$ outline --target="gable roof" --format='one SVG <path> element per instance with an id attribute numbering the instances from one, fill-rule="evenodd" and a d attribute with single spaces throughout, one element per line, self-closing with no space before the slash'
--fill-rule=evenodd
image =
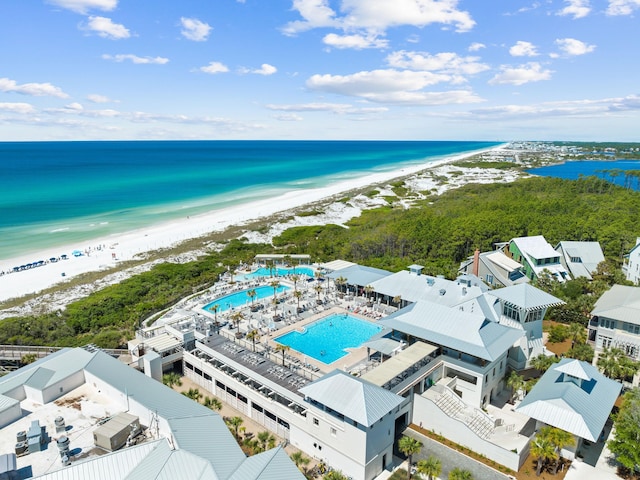
<path id="1" fill-rule="evenodd" d="M 604 376 L 593 365 L 574 359 L 564 359 L 549 368 L 538 381 L 532 390 L 516 408 L 518 412 L 591 441 L 597 441 L 614 404 L 622 388 L 621 384 Z M 577 377 L 583 379 L 575 384 L 570 377 Z"/>
<path id="2" fill-rule="evenodd" d="M 305 396 L 316 401 L 349 418 L 368 427 L 372 425 L 386 415 L 396 407 L 403 403 L 403 398 L 380 387 L 339 370 L 335 370 L 298 390 Z"/>
<path id="3" fill-rule="evenodd" d="M 511 240 L 523 254 L 527 254 L 533 258 L 537 259 L 558 257 L 559 255 L 541 234 L 536 236 L 518 237 Z"/>
<path id="4" fill-rule="evenodd" d="M 488 294 L 502 300 L 527 310 L 546 308 L 564 304 L 565 302 L 527 283 L 490 291 Z"/>
<path id="5" fill-rule="evenodd" d="M 462 311 L 456 308 L 451 308 L 428 301 L 419 301 L 404 308 L 378 322 L 382 325 L 425 340 L 431 343 L 448 347 L 486 360 L 493 361 L 503 354 L 518 340 L 523 336 L 523 331 L 507 327 L 486 319 L 484 315 Z"/>
<path id="6" fill-rule="evenodd" d="M 597 300 L 591 313 L 594 316 L 601 316 L 612 319 L 634 324 L 640 324 L 640 287 L 636 287 L 619 285 L 614 285 Z"/>
<path id="7" fill-rule="evenodd" d="M 591 279 L 591 273 L 595 272 L 599 263 L 604 261 L 604 256 L 599 242 L 575 241 L 562 241 L 555 247 L 563 256 L 565 263 L 571 274 L 574 278 L 579 277 L 584 277 Z M 580 258 L 581 262 L 573 262 L 571 258 Z"/>
<path id="8" fill-rule="evenodd" d="M 233 473 L 229 480 L 244 480 L 248 478 L 256 480 L 274 480 L 304 478 L 301 472 L 290 459 L 282 447 L 278 447 L 250 457 Z"/>
<path id="9" fill-rule="evenodd" d="M 372 284 L 381 278 L 391 275 L 391 272 L 381 269 L 363 266 L 357 264 L 338 270 L 336 270 L 326 275 L 329 278 L 335 279 L 341 277 L 346 278 L 349 285 L 353 285 L 366 286 Z"/>

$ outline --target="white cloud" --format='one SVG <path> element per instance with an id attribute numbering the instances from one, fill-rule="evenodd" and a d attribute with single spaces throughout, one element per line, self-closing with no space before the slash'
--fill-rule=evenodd
<path id="1" fill-rule="evenodd" d="M 609 0 L 609 4 L 605 14 L 612 16 L 624 15 L 628 15 L 632 14 L 635 9 L 640 9 L 640 0 Z"/>
<path id="2" fill-rule="evenodd" d="M 210 62 L 207 66 L 200 67 L 200 71 L 211 74 L 224 73 L 229 71 L 228 67 L 222 63 L 213 61 L 214 62 Z"/>
<path id="3" fill-rule="evenodd" d="M 103 95 L 97 94 L 90 94 L 85 98 L 90 101 L 94 103 L 108 103 L 112 101 L 107 97 Z"/>
<path id="4" fill-rule="evenodd" d="M 334 33 L 329 33 L 323 39 L 324 43 L 335 48 L 342 49 L 353 49 L 358 50 L 370 48 L 386 48 L 388 45 L 388 40 L 379 38 L 374 35 L 362 35 L 358 34 L 350 35 L 338 35 Z"/>
<path id="5" fill-rule="evenodd" d="M 321 112 L 323 111 L 338 114 L 344 114 L 348 115 L 355 114 L 366 114 L 379 113 L 388 111 L 388 108 L 384 107 L 355 107 L 349 104 L 331 103 L 326 103 L 316 102 L 318 103 L 294 104 L 286 104 L 282 105 L 274 104 L 270 104 L 266 105 L 266 108 L 277 111 L 294 112 Z"/>
<path id="6" fill-rule="evenodd" d="M 4 103 L 0 102 L 0 111 L 7 111 L 12 113 L 27 114 L 35 112 L 35 109 L 31 104 L 19 102 L 11 103 Z"/>
<path id="7" fill-rule="evenodd" d="M 0 78 L 0 91 L 9 92 L 33 96 L 52 96 L 60 98 L 66 98 L 69 96 L 59 88 L 49 83 L 32 83 L 18 84 L 13 80 L 6 78 Z"/>
<path id="8" fill-rule="evenodd" d="M 487 47 L 486 46 L 484 43 L 474 42 L 468 47 L 468 51 L 473 52 L 479 51 L 480 50 Z"/>
<path id="9" fill-rule="evenodd" d="M 423 89 L 441 82 L 451 81 L 451 76 L 422 71 L 397 70 L 390 69 L 386 70 L 363 71 L 350 75 L 314 75 L 307 80 L 308 88 L 319 91 L 363 98 L 373 102 L 399 104 L 428 105 L 438 105 L 450 103 L 464 103 L 482 101 L 479 97 L 468 91 L 464 90 L 445 92 L 424 92 Z"/>
<path id="10" fill-rule="evenodd" d="M 568 56 L 575 56 L 582 55 L 593 52 L 597 46 L 593 45 L 589 45 L 579 40 L 569 38 L 563 39 L 556 39 L 555 42 L 563 53 Z"/>
<path id="11" fill-rule="evenodd" d="M 106 60 L 111 60 L 117 62 L 123 62 L 126 60 L 130 61 L 135 64 L 165 64 L 169 62 L 169 58 L 159 57 L 142 57 L 132 54 L 116 54 L 118 55 L 103 54 L 102 58 Z"/>
<path id="12" fill-rule="evenodd" d="M 288 122 L 295 121 L 302 121 L 303 117 L 294 113 L 288 113 L 286 114 L 282 114 L 276 115 L 273 117 L 277 120 L 282 121 L 290 121 Z"/>
<path id="13" fill-rule="evenodd" d="M 390 66 L 397 68 L 404 68 L 413 70 L 434 71 L 457 75 L 472 75 L 490 69 L 488 65 L 479 62 L 479 57 L 471 56 L 463 57 L 451 52 L 442 52 L 434 55 L 424 52 L 398 51 L 391 54 L 385 59 Z"/>
<path id="14" fill-rule="evenodd" d="M 111 19 L 99 16 L 90 16 L 86 24 L 83 29 L 97 33 L 100 37 L 112 39 L 122 39 L 131 37 L 129 30 L 124 25 L 113 23 Z"/>
<path id="15" fill-rule="evenodd" d="M 48 2 L 63 8 L 82 14 L 86 14 L 88 11 L 93 9 L 105 11 L 111 11 L 117 7 L 118 0 L 48 0 Z"/>
<path id="16" fill-rule="evenodd" d="M 181 34 L 186 38 L 193 41 L 206 41 L 212 29 L 210 25 L 195 18 L 191 18 L 181 17 L 180 21 L 182 27 Z"/>
<path id="17" fill-rule="evenodd" d="M 517 67 L 505 66 L 501 66 L 501 71 L 490 80 L 488 84 L 495 85 L 499 85 L 506 84 L 519 86 L 528 83 L 551 79 L 552 70 L 545 70 L 538 62 L 531 62 Z"/>
<path id="18" fill-rule="evenodd" d="M 261 65 L 261 68 L 257 69 L 251 69 L 244 67 L 238 68 L 239 73 L 246 74 L 257 74 L 267 76 L 271 75 L 277 72 L 277 68 L 271 65 L 265 63 Z M 213 73 L 215 72 L 210 72 Z"/>
<path id="19" fill-rule="evenodd" d="M 566 6 L 558 12 L 558 15 L 564 16 L 571 15 L 575 19 L 586 17 L 591 11 L 590 0 L 565 0 Z"/>
<path id="20" fill-rule="evenodd" d="M 517 41 L 516 44 L 510 47 L 509 51 L 510 55 L 517 57 L 522 56 L 526 56 L 530 57 L 539 55 L 537 51 L 536 46 L 529 42 L 523 41 Z"/>
<path id="21" fill-rule="evenodd" d="M 340 16 L 329 6 L 329 0 L 294 0 L 293 9 L 297 11 L 303 19 L 288 23 L 283 29 L 284 33 L 290 35 L 315 28 L 330 27 L 351 31 L 360 29 L 370 32 L 382 33 L 388 28 L 405 25 L 421 27 L 433 24 L 452 25 L 458 32 L 470 31 L 476 23 L 467 11 L 457 10 L 458 0 L 340 0 L 339 11 L 344 15 Z"/>

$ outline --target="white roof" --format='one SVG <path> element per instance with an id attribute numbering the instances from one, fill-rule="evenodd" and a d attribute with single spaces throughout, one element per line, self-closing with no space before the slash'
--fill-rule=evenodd
<path id="1" fill-rule="evenodd" d="M 319 264 L 321 265 L 319 266 L 327 270 L 332 271 L 340 270 L 348 267 L 356 265 L 355 263 L 343 260 L 335 260 L 333 261 Z"/>
<path id="2" fill-rule="evenodd" d="M 177 339 L 171 335 L 165 332 L 164 332 L 155 336 L 144 340 L 143 344 L 148 347 L 157 352 L 161 353 L 165 351 L 171 350 L 181 346 L 183 341 Z"/>
<path id="3" fill-rule="evenodd" d="M 591 313 L 594 316 L 602 316 L 610 319 L 622 321 L 634 324 L 640 324 L 640 287 L 614 285 L 610 290 L 606 292 L 597 300 Z"/>
<path id="4" fill-rule="evenodd" d="M 529 310 L 561 305 L 565 302 L 529 284 L 521 284 L 490 291 L 487 295 L 493 296 L 504 301 L 506 301 L 516 306 Z"/>
<path id="5" fill-rule="evenodd" d="M 438 348 L 420 341 L 418 341 L 408 347 L 380 365 L 364 374 L 362 378 L 378 386 L 382 386 L 424 358 L 430 355 Z"/>
<path id="6" fill-rule="evenodd" d="M 560 251 L 563 255 L 567 267 L 574 278 L 581 277 L 585 277 L 591 279 L 591 273 L 595 272 L 599 263 L 605 260 L 600 244 L 597 242 L 575 241 L 562 241 L 556 246 L 556 250 Z M 579 258 L 581 262 L 574 262 L 570 260 L 573 258 Z"/>
<path id="7" fill-rule="evenodd" d="M 399 396 L 373 384 L 339 370 L 333 371 L 299 390 L 303 395 L 326 406 L 350 419 L 354 420 L 362 425 L 369 427 L 385 416 L 404 401 L 403 397 Z"/>
<path id="8" fill-rule="evenodd" d="M 517 246 L 520 251 L 527 254 L 536 259 L 551 258 L 559 256 L 558 252 L 550 245 L 542 235 L 536 236 L 520 237 L 512 239 L 512 240 Z"/>
<path id="9" fill-rule="evenodd" d="M 523 267 L 519 263 L 515 261 L 500 251 L 496 251 L 486 255 L 486 258 L 500 267 L 507 271 L 511 271 L 516 270 Z"/>

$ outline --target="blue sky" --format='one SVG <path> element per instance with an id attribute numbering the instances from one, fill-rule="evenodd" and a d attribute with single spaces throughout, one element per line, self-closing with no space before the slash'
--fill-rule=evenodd
<path id="1" fill-rule="evenodd" d="M 0 141 L 90 139 L 365 139 L 637 141 L 640 124 L 639 60 L 637 49 L 640 44 L 640 0 L 150 0 L 10 0 L 3 3 L 0 36 Z"/>

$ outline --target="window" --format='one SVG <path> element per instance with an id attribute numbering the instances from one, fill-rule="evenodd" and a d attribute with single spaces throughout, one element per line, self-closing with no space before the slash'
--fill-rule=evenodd
<path id="1" fill-rule="evenodd" d="M 517 308 L 511 304 L 507 303 L 505 303 L 503 309 L 503 315 L 504 315 L 509 318 L 517 321 L 521 321 L 520 320 L 519 312 Z"/>
<path id="2" fill-rule="evenodd" d="M 493 275 L 489 274 L 487 274 L 486 277 L 486 281 L 487 283 L 492 285 L 494 281 L 494 279 Z"/>
<path id="3" fill-rule="evenodd" d="M 319 420 L 317 418 L 313 418 L 313 423 L 315 426 L 319 426 Z"/>
<path id="4" fill-rule="evenodd" d="M 494 378 L 495 378 L 496 370 L 495 366 L 493 369 L 492 376 Z"/>
<path id="5" fill-rule="evenodd" d="M 336 437 L 337 434 L 337 430 L 331 426 L 330 431 L 331 436 Z"/>
<path id="6" fill-rule="evenodd" d="M 610 347 L 612 342 L 612 338 L 601 335 L 598 335 L 597 342 L 601 348 L 606 348 Z"/>

